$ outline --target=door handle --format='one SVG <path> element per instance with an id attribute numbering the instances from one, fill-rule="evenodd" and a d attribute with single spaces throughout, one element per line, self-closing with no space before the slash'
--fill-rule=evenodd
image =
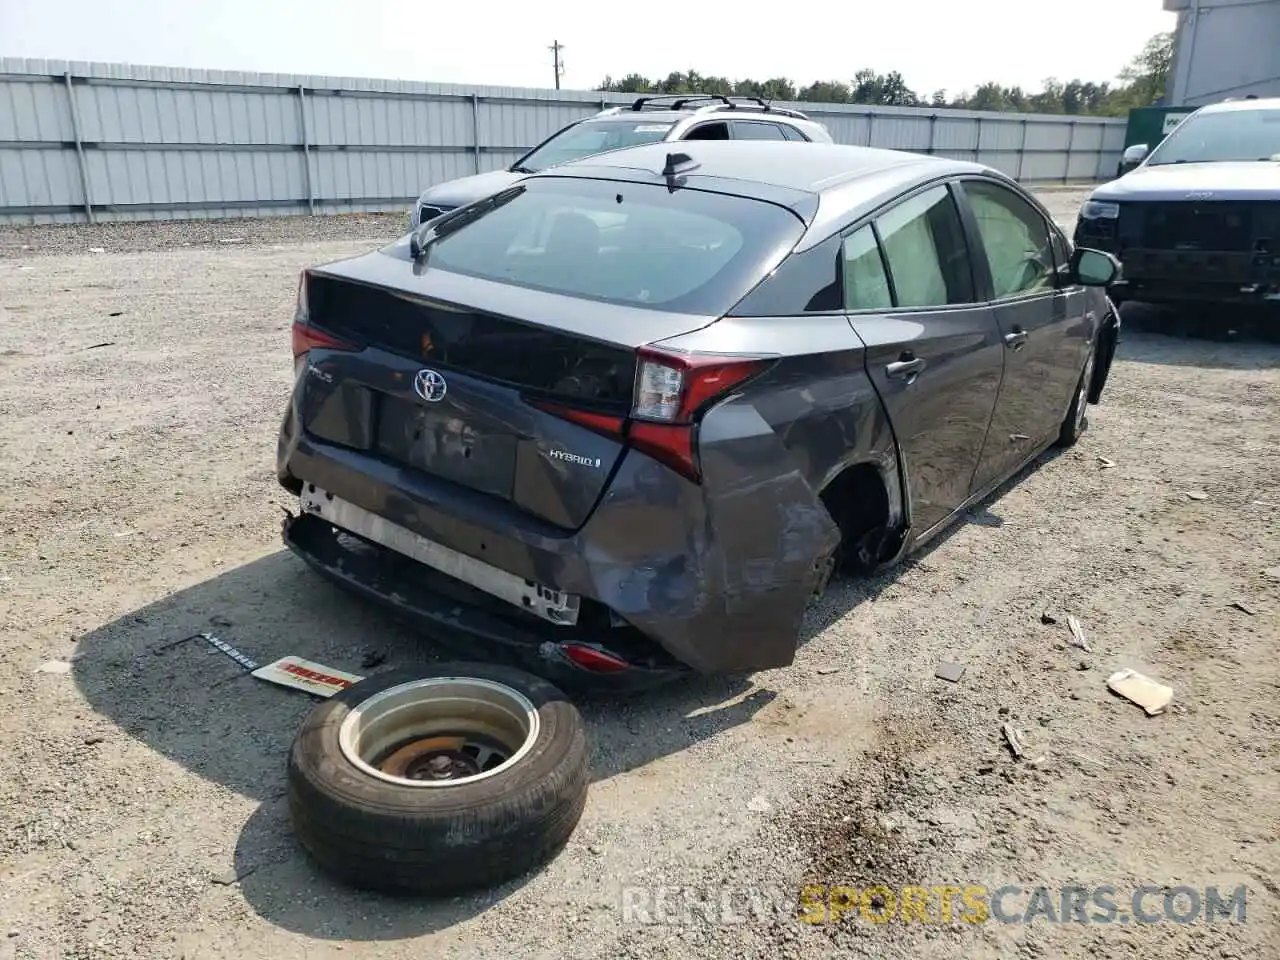
<path id="1" fill-rule="evenodd" d="M 1019 328 L 1015 328 L 1013 331 L 1005 335 L 1003 339 L 1007 347 L 1017 350 L 1021 349 L 1028 339 L 1028 334 Z"/>
<path id="2" fill-rule="evenodd" d="M 926 360 L 919 358 L 912 358 L 889 363 L 885 369 L 887 377 L 894 379 L 905 379 L 912 380 L 926 367 Z"/>

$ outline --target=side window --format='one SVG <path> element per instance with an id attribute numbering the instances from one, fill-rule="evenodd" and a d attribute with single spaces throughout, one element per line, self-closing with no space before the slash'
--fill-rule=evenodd
<path id="1" fill-rule="evenodd" d="M 845 308 L 849 310 L 860 310 L 893 307 L 893 300 L 881 253 L 873 230 L 869 225 L 859 229 L 844 239 L 842 260 L 843 270 Z"/>
<path id="2" fill-rule="evenodd" d="M 809 142 L 807 137 L 794 127 L 784 124 L 779 124 L 780 127 L 786 139 L 790 141 L 803 142 Z"/>
<path id="3" fill-rule="evenodd" d="M 786 138 L 782 130 L 777 124 L 761 121 L 747 121 L 739 120 L 734 122 L 734 139 L 761 140 L 785 140 Z"/>
<path id="4" fill-rule="evenodd" d="M 968 181 L 964 185 L 991 272 L 994 298 L 1003 299 L 1036 294 L 1054 289 L 1054 257 L 1047 223 L 1035 208 L 1007 188 L 991 182 Z"/>
<path id="5" fill-rule="evenodd" d="M 931 189 L 899 204 L 878 218 L 877 224 L 896 297 L 896 305 L 902 307 L 924 307 L 973 303 L 974 293 L 969 256 L 957 209 L 949 190 L 944 186 Z"/>
<path id="6" fill-rule="evenodd" d="M 688 132 L 682 139 L 687 140 L 730 140 L 727 122 L 715 122 L 699 125 Z"/>

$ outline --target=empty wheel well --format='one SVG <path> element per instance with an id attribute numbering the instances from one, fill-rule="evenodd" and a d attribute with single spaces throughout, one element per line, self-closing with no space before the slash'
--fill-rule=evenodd
<path id="1" fill-rule="evenodd" d="M 881 561 L 881 549 L 889 519 L 889 497 L 879 470 L 869 464 L 856 464 L 845 469 L 828 483 L 821 493 L 822 502 L 840 530 L 842 539 L 838 557 L 841 566 L 854 569 L 865 569 Z"/>

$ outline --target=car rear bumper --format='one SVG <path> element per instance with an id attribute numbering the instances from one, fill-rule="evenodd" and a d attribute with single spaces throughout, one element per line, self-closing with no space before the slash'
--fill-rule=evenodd
<path id="1" fill-rule="evenodd" d="M 705 674 L 734 674 L 785 666 L 793 662 L 804 612 L 839 540 L 839 531 L 773 431 L 749 405 L 731 402 L 710 412 L 700 428 L 704 484 L 694 484 L 639 452 L 624 453 L 596 509 L 579 529 L 569 534 L 488 497 L 372 457 L 322 442 L 298 430 L 291 411 L 280 433 L 277 472 L 281 484 L 296 493 L 311 484 L 423 538 L 509 574 L 578 598 L 582 602 L 575 626 L 551 624 L 453 579 L 397 555 L 428 578 L 411 577 L 393 591 L 366 574 L 351 574 L 353 561 L 332 552 L 310 528 L 330 529 L 330 522 L 314 516 L 297 519 L 285 532 L 286 544 L 322 572 L 429 625 L 433 634 L 471 635 L 480 647 L 534 650 L 543 668 L 546 639 L 592 637 L 607 649 L 632 630 L 658 650 L 646 669 L 662 668 L 664 659 Z M 743 460 L 751 464 L 749 483 L 743 477 Z"/>
<path id="2" fill-rule="evenodd" d="M 377 604 L 422 630 L 434 641 L 467 658 L 506 662 L 542 676 L 569 692 L 630 692 L 654 688 L 689 675 L 691 671 L 679 664 L 631 664 L 626 670 L 606 671 L 586 669 L 565 654 L 563 645 L 568 639 L 536 624 L 519 624 L 503 613 L 500 601 L 493 601 L 394 551 L 368 542 L 344 538 L 320 516 L 304 514 L 286 519 L 283 532 L 284 544 L 317 572 L 357 596 Z M 574 631 L 573 641 L 591 643 L 582 631 Z"/>

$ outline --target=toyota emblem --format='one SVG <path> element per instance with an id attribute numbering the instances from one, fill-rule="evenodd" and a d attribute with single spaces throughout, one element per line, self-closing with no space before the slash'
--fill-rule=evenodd
<path id="1" fill-rule="evenodd" d="M 428 402 L 439 402 L 445 395 L 447 387 L 444 377 L 438 372 L 428 369 L 422 369 L 415 375 L 414 388 L 417 394 L 424 400 Z"/>

